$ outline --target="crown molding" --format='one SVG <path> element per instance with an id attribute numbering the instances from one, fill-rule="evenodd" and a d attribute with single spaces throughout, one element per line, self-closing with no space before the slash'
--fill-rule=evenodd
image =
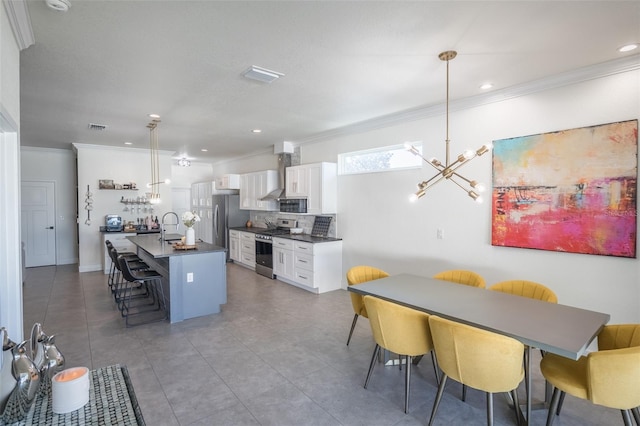
<path id="1" fill-rule="evenodd" d="M 585 67 L 537 80 L 488 93 L 451 101 L 449 107 L 450 111 L 459 111 L 529 95 L 617 74 L 640 70 L 640 53 L 626 57 Z M 297 144 L 303 144 L 319 142 L 336 137 L 379 129 L 407 122 L 443 115 L 445 111 L 445 102 L 402 111 L 370 119 L 350 125 L 329 130 L 298 141 Z"/>
<path id="2" fill-rule="evenodd" d="M 35 43 L 35 40 L 31 23 L 29 11 L 25 0 L 3 0 L 3 2 L 15 39 L 20 50 L 24 50 Z"/>
<path id="3" fill-rule="evenodd" d="M 82 150 L 98 150 L 117 151 L 125 153 L 136 153 L 149 154 L 150 150 L 149 148 L 123 147 L 117 147 L 105 145 L 101 145 L 80 143 L 71 143 L 74 152 L 78 152 Z M 174 151 L 162 150 L 158 150 L 159 155 L 172 157 L 175 153 Z"/>

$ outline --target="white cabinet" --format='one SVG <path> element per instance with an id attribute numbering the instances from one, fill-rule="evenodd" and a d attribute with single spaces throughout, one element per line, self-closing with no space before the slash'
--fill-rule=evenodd
<path id="1" fill-rule="evenodd" d="M 274 272 L 280 280 L 315 293 L 323 293 L 341 288 L 342 275 L 342 241 L 336 241 L 316 243 L 288 240 L 294 244 L 292 250 L 285 246 L 276 246 L 275 241 L 280 240 L 274 237 Z M 277 273 L 275 268 L 281 268 L 283 272 Z M 281 253 L 282 257 L 276 256 L 277 251 Z M 292 276 L 287 275 L 291 270 L 292 263 Z"/>
<path id="2" fill-rule="evenodd" d="M 199 183 L 195 183 L 191 185 L 191 199 L 192 197 L 191 206 L 193 209 L 202 208 L 211 208 L 212 206 L 213 182 L 201 182 Z"/>
<path id="3" fill-rule="evenodd" d="M 244 174 L 240 176 L 240 209 L 249 210 L 278 211 L 278 204 L 276 200 L 262 200 L 262 198 L 278 187 L 278 178 L 276 170 L 267 170 L 265 171 Z"/>
<path id="4" fill-rule="evenodd" d="M 240 255 L 239 262 L 244 265 L 252 269 L 255 269 L 255 234 L 248 232 L 243 232 L 239 232 Z"/>
<path id="5" fill-rule="evenodd" d="M 215 189 L 240 189 L 240 175 L 234 174 L 227 174 L 220 176 L 216 177 L 215 182 Z"/>
<path id="6" fill-rule="evenodd" d="M 107 250 L 105 242 L 108 240 L 112 243 L 114 247 L 119 253 L 128 252 L 136 252 L 137 247 L 126 238 L 128 236 L 134 236 L 137 234 L 131 233 L 104 233 L 103 236 L 102 246 L 104 257 L 103 270 L 105 274 L 109 274 L 112 262 Z"/>
<path id="7" fill-rule="evenodd" d="M 286 194 L 288 198 L 308 198 L 308 175 L 307 166 L 292 166 L 286 168 Z"/>
<path id="8" fill-rule="evenodd" d="M 229 233 L 230 242 L 229 247 L 230 255 L 230 259 L 235 262 L 239 262 L 241 258 L 240 255 L 240 231 L 234 230 L 230 230 Z"/>
<path id="9" fill-rule="evenodd" d="M 293 198 L 298 197 L 307 199 L 307 213 L 312 214 L 333 214 L 337 213 L 337 163 L 332 163 L 323 162 L 319 163 L 288 167 L 286 171 L 287 182 L 286 185 L 286 193 L 288 198 Z"/>
<path id="10" fill-rule="evenodd" d="M 273 238 L 273 247 L 272 251 L 273 255 L 273 271 L 277 278 L 294 279 L 294 253 L 293 255 L 294 244 L 293 240 L 278 238 Z"/>
<path id="11" fill-rule="evenodd" d="M 200 216 L 201 220 L 194 225 L 194 229 L 196 234 L 196 241 L 201 240 L 208 243 L 213 243 L 213 219 L 212 204 L 213 182 L 201 182 L 192 184 L 191 189 L 191 210 Z"/>

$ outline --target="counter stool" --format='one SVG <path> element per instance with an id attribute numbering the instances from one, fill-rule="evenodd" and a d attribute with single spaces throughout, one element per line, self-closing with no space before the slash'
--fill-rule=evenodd
<path id="1" fill-rule="evenodd" d="M 121 312 L 125 319 L 126 326 L 146 324 L 147 323 L 166 320 L 168 316 L 166 302 L 162 282 L 162 276 L 156 271 L 150 269 L 135 271 L 131 270 L 129 264 L 124 257 L 120 256 L 117 260 L 124 280 L 126 284 L 122 296 Z M 147 290 L 151 303 L 132 305 L 133 284 L 138 284 Z M 129 319 L 133 316 L 148 314 L 152 312 L 159 312 L 161 315 L 150 315 L 145 319 L 134 324 L 130 324 Z"/>
<path id="2" fill-rule="evenodd" d="M 122 270 L 118 260 L 120 256 L 127 262 L 130 270 L 137 271 L 147 270 L 149 267 L 146 263 L 139 259 L 136 254 L 135 258 L 125 255 L 120 255 L 116 249 L 113 247 L 109 250 L 109 254 L 115 267 L 113 278 L 110 284 L 111 290 L 115 301 L 121 311 L 122 294 L 124 290 L 124 281 L 122 275 Z M 137 292 L 134 298 L 147 297 L 149 292 L 141 286 L 142 292 Z"/>
<path id="3" fill-rule="evenodd" d="M 117 273 L 119 272 L 117 268 L 117 263 L 111 255 L 111 250 L 115 248 L 109 240 L 105 240 L 106 249 L 109 256 L 112 261 L 110 267 L 108 281 L 109 288 L 112 289 L 116 281 Z M 140 260 L 136 253 L 130 252 L 121 252 L 117 255 L 123 255 L 129 261 Z"/>

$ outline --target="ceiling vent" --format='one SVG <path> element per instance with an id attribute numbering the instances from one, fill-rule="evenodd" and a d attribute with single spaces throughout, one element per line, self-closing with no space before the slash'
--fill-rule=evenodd
<path id="1" fill-rule="evenodd" d="M 90 130 L 99 131 L 106 130 L 107 126 L 107 125 L 91 123 L 89 123 L 88 127 Z"/>
<path id="2" fill-rule="evenodd" d="M 255 80 L 266 83 L 270 83 L 276 80 L 282 76 L 284 76 L 284 74 L 256 66 L 253 65 L 245 71 L 244 71 L 242 75 L 247 78 Z"/>

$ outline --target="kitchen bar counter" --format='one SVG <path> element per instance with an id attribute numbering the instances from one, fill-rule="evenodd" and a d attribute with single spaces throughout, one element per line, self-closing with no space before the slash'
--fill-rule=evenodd
<path id="1" fill-rule="evenodd" d="M 162 275 L 162 283 L 169 311 L 170 322 L 175 323 L 187 319 L 221 312 L 219 307 L 227 302 L 226 267 L 226 255 L 225 248 L 206 243 L 196 243 L 196 249 L 190 250 L 175 250 L 169 242 L 162 242 L 157 235 L 140 235 L 126 237 L 137 246 L 137 254 L 147 264 Z M 182 236 L 178 234 L 166 234 L 166 240 L 179 240 Z"/>

